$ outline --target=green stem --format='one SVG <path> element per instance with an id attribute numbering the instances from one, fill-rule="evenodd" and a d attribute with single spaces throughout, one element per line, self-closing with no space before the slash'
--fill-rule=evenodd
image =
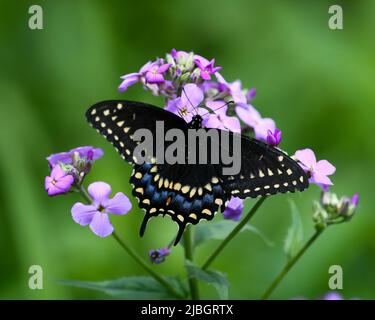
<path id="1" fill-rule="evenodd" d="M 203 263 L 202 269 L 207 269 L 213 261 L 218 255 L 225 247 L 242 229 L 248 222 L 252 216 L 253 216 L 264 201 L 266 198 L 266 196 L 262 196 L 252 208 L 242 221 L 240 221 L 237 225 L 231 232 L 221 243 L 217 248 L 211 255 L 204 264 Z"/>
<path id="2" fill-rule="evenodd" d="M 186 230 L 184 232 L 184 241 L 185 259 L 190 261 L 193 262 L 193 246 L 191 234 L 191 230 L 190 226 L 187 226 Z M 196 278 L 188 276 L 189 285 L 190 289 L 191 297 L 194 300 L 199 300 L 199 293 L 198 282 Z"/>
<path id="3" fill-rule="evenodd" d="M 269 297 L 275 289 L 287 274 L 300 258 L 314 242 L 320 235 L 323 231 L 325 229 L 321 228 L 320 229 L 316 229 L 315 233 L 313 235 L 305 244 L 293 258 L 289 260 L 285 266 L 272 282 L 270 286 L 263 294 L 261 298 L 263 300 L 265 300 L 269 298 Z"/>
<path id="4" fill-rule="evenodd" d="M 161 276 L 148 266 L 146 262 L 130 247 L 122 240 L 119 237 L 114 231 L 112 234 L 113 237 L 126 252 L 145 270 L 157 281 L 162 285 L 173 295 L 177 298 L 182 299 L 183 297 Z"/>
<path id="5" fill-rule="evenodd" d="M 92 204 L 92 200 L 86 189 L 82 186 L 80 186 L 78 190 L 78 191 L 88 204 Z"/>
<path id="6" fill-rule="evenodd" d="M 112 235 L 117 242 L 135 261 L 146 271 L 157 281 L 162 285 L 174 296 L 179 299 L 183 299 L 183 297 L 161 276 L 148 266 L 144 259 L 143 259 L 129 246 L 122 240 L 120 238 L 114 231 Z M 78 190 L 79 192 L 89 205 L 92 203 L 92 199 L 84 187 L 80 186 Z"/>

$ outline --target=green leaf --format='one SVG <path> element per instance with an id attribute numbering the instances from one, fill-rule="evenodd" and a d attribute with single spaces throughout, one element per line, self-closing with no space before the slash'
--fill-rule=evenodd
<path id="1" fill-rule="evenodd" d="M 94 282 L 67 280 L 59 281 L 65 285 L 101 291 L 111 296 L 124 299 L 141 299 L 145 300 L 150 299 L 175 299 L 176 297 L 171 294 L 167 289 L 152 277 L 140 276 L 133 276 L 113 280 Z M 187 291 L 184 284 L 178 277 L 164 277 L 182 296 L 187 297 Z"/>
<path id="2" fill-rule="evenodd" d="M 197 225 L 195 229 L 194 238 L 194 246 L 196 247 L 200 245 L 208 240 L 221 240 L 225 239 L 236 226 L 239 223 L 231 220 L 223 220 L 213 223 L 209 223 Z M 249 231 L 257 235 L 269 246 L 273 246 L 273 242 L 269 240 L 269 238 L 262 232 L 260 230 L 249 224 L 246 224 L 241 231 L 241 232 L 245 231 Z"/>
<path id="3" fill-rule="evenodd" d="M 204 270 L 194 264 L 190 261 L 186 259 L 186 266 L 189 276 L 189 277 L 193 277 L 201 281 L 205 282 L 214 286 L 217 291 L 219 295 L 220 299 L 224 300 L 228 299 L 228 293 L 229 283 L 225 274 L 221 272 L 217 271 L 208 270 Z"/>
<path id="4" fill-rule="evenodd" d="M 290 201 L 292 219 L 292 223 L 288 230 L 287 235 L 285 239 L 284 246 L 284 251 L 289 259 L 293 258 L 297 254 L 298 250 L 302 247 L 303 239 L 303 227 L 299 212 L 294 202 Z"/>

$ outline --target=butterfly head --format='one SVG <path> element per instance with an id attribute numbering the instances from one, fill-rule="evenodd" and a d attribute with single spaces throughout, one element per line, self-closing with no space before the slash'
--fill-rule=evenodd
<path id="1" fill-rule="evenodd" d="M 194 115 L 191 122 L 188 124 L 189 128 L 194 129 L 198 129 L 202 128 L 202 124 L 203 118 L 199 115 Z"/>

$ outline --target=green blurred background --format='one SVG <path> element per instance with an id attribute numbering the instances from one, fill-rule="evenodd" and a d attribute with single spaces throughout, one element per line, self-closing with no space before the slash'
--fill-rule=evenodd
<path id="1" fill-rule="evenodd" d="M 82 1 L 1 1 L 0 14 L 1 60 L 0 83 L 0 149 L 1 207 L 0 238 L 0 298 L 45 299 L 106 298 L 104 294 L 60 285 L 58 279 L 101 280 L 145 274 L 119 247 L 112 238 L 101 239 L 71 220 L 70 207 L 80 198 L 73 196 L 48 198 L 44 190 L 44 177 L 49 173 L 45 156 L 81 145 L 93 145 L 105 150 L 105 157 L 96 163 L 86 182 L 104 180 L 111 184 L 115 192 L 120 191 L 130 194 L 129 176 L 130 166 L 124 163 L 108 143 L 89 127 L 84 118 L 86 108 L 99 100 L 120 98 L 150 102 L 161 105 L 162 101 L 135 85 L 122 95 L 117 90 L 121 75 L 136 71 L 147 61 L 173 49 L 191 50 L 208 58 L 215 57 L 218 65 L 224 66 L 222 73 L 229 82 L 240 77 L 245 87 L 256 87 L 257 94 L 254 104 L 264 116 L 272 116 L 284 133 L 283 148 L 292 153 L 297 149 L 309 147 L 315 150 L 319 158 L 328 159 L 337 166 L 333 190 L 342 195 L 360 192 L 360 205 L 356 216 L 351 222 L 330 228 L 305 255 L 274 293 L 273 298 L 290 298 L 302 296 L 312 299 L 328 292 L 328 267 L 334 264 L 342 265 L 344 272 L 344 289 L 340 292 L 347 298 L 375 299 L 374 175 L 375 145 L 372 136 L 375 111 L 375 42 L 375 1 L 333 1 L 344 6 L 344 30 L 333 31 L 328 28 L 328 8 L 332 1 L 222 1 Z M 231 282 L 230 299 L 257 299 L 284 264 L 283 240 L 291 220 L 288 198 L 294 199 L 302 215 L 306 239 L 313 231 L 311 202 L 319 196 L 318 188 L 314 186 L 302 194 L 274 196 L 266 202 L 251 222 L 273 240 L 276 246 L 268 247 L 256 235 L 243 233 L 237 237 L 211 267 L 227 273 Z M 149 249 L 164 246 L 175 232 L 175 224 L 168 219 L 153 219 L 143 240 L 137 236 L 142 216 L 133 198 L 134 210 L 127 217 L 112 217 L 116 230 L 146 258 Z M 152 266 L 162 274 L 183 274 L 182 251 L 179 246 L 163 265 Z M 44 11 L 44 30 L 28 29 L 28 9 L 31 4 L 40 4 Z M 44 272 L 44 290 L 28 289 L 28 267 L 34 264 L 42 265 Z M 202 263 L 218 243 L 211 241 L 197 251 L 197 261 Z M 217 298 L 213 288 L 202 284 L 201 288 L 205 298 Z"/>

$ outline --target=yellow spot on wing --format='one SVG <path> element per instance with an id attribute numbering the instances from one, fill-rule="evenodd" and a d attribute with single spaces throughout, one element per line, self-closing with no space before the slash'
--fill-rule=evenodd
<path id="1" fill-rule="evenodd" d="M 142 178 L 142 174 L 139 172 L 138 172 L 135 174 L 135 178 L 140 179 Z"/>
<path id="2" fill-rule="evenodd" d="M 196 192 L 196 188 L 195 187 L 191 189 L 190 193 L 189 197 L 190 196 L 191 199 L 195 194 Z"/>
<path id="3" fill-rule="evenodd" d="M 224 202 L 220 199 L 219 198 L 215 199 L 215 204 L 219 205 L 220 207 L 223 203 Z"/>
<path id="4" fill-rule="evenodd" d="M 202 213 L 208 215 L 212 215 L 212 212 L 208 209 L 204 209 L 203 208 Z"/>

